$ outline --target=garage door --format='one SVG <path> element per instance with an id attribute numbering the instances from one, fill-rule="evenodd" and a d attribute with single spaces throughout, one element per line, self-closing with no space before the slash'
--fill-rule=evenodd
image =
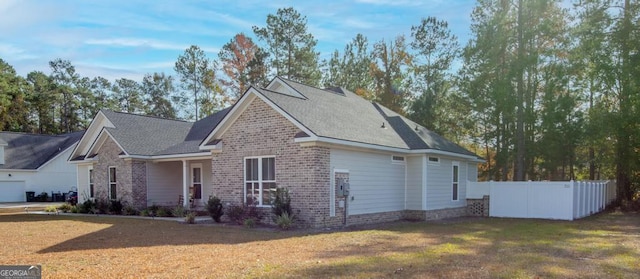
<path id="1" fill-rule="evenodd" d="M 25 181 L 0 181 L 0 202 L 22 202 L 26 201 L 25 188 Z"/>

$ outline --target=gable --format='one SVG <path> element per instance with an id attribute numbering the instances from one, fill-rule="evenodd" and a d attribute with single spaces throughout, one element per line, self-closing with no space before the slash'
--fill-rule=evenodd
<path id="1" fill-rule="evenodd" d="M 68 160 L 71 161 L 76 160 L 83 156 L 88 155 L 89 149 L 94 145 L 100 134 L 104 128 L 115 128 L 114 124 L 106 117 L 102 111 L 99 111 L 93 119 L 85 133 L 76 146 L 72 152 Z"/>
<path id="2" fill-rule="evenodd" d="M 277 114 L 296 127 L 302 132 L 312 138 L 316 135 L 313 132 L 299 122 L 294 118 L 261 94 L 257 89 L 250 87 L 219 123 L 215 128 L 202 142 L 200 146 L 200 150 L 211 150 L 219 148 L 220 140 L 224 135 L 238 120 L 244 113 L 254 113 L 255 110 L 254 103 L 263 105 L 269 108 L 272 112 Z M 262 109 L 260 111 L 265 112 Z"/>

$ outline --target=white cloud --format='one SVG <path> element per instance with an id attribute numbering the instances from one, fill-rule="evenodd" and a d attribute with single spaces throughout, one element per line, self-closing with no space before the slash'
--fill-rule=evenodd
<path id="1" fill-rule="evenodd" d="M 356 0 L 356 2 L 367 4 L 379 5 L 394 6 L 420 6 L 424 4 L 419 1 L 411 0 Z M 441 2 L 439 1 L 431 1 L 434 2 Z"/>
<path id="2" fill-rule="evenodd" d="M 147 47 L 155 49 L 164 50 L 186 50 L 191 45 L 157 41 L 159 40 L 136 38 L 113 38 L 111 39 L 88 39 L 83 43 L 90 45 L 98 45 L 118 47 Z M 208 52 L 217 53 L 221 49 L 213 47 L 199 46 L 203 51 Z"/>
<path id="3" fill-rule="evenodd" d="M 30 54 L 26 51 L 10 44 L 0 43 L 0 57 L 10 57 L 14 60 L 18 60 L 33 59 L 38 57 L 36 55 Z"/>

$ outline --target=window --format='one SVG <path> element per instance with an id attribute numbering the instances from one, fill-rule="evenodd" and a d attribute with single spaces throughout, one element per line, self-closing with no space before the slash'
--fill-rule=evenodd
<path id="1" fill-rule="evenodd" d="M 113 200 L 117 199 L 117 186 L 116 171 L 116 167 L 109 167 L 109 197 L 112 201 Z"/>
<path id="2" fill-rule="evenodd" d="M 456 162 L 454 162 L 452 168 L 452 200 L 454 201 L 458 201 L 459 181 L 459 164 Z"/>
<path id="3" fill-rule="evenodd" d="M 429 163 L 433 163 L 438 164 L 439 162 L 439 158 L 437 157 L 428 157 L 428 161 Z"/>
<path id="4" fill-rule="evenodd" d="M 255 200 L 259 206 L 266 206 L 271 204 L 271 199 L 276 190 L 275 171 L 275 157 L 253 157 L 245 159 L 245 202 L 252 200 Z"/>
<path id="5" fill-rule="evenodd" d="M 405 162 L 405 157 L 403 156 L 392 156 L 392 163 L 399 164 L 404 164 Z"/>
<path id="6" fill-rule="evenodd" d="M 196 164 L 192 166 L 192 191 L 191 196 L 194 199 L 201 199 L 202 197 L 202 168 L 201 164 Z"/>
<path id="7" fill-rule="evenodd" d="M 93 198 L 95 197 L 94 192 L 94 183 L 93 172 L 93 168 L 89 168 L 88 173 L 89 194 L 89 198 Z"/>

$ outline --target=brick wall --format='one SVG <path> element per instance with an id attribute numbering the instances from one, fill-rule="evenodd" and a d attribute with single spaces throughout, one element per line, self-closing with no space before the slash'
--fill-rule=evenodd
<path id="1" fill-rule="evenodd" d="M 250 156 L 275 156 L 276 186 L 288 188 L 292 199 L 292 207 L 297 219 L 298 225 L 315 227 L 322 226 L 329 215 L 329 186 L 330 180 L 329 149 L 322 147 L 302 147 L 294 141 L 294 136 L 301 130 L 261 100 L 256 98 L 239 118 L 225 133 L 222 138 L 222 153 L 213 153 L 212 166 L 212 185 L 214 194 L 221 198 L 223 204 L 240 204 L 244 202 L 244 158 Z"/>
<path id="2" fill-rule="evenodd" d="M 99 199 L 108 199 L 109 195 L 109 167 L 116 167 L 117 188 L 117 198 L 130 205 L 137 207 L 146 207 L 146 163 L 134 160 L 125 160 L 118 157 L 122 151 L 115 142 L 108 138 L 98 151 L 97 162 L 94 163 L 94 181 L 95 197 Z"/>

